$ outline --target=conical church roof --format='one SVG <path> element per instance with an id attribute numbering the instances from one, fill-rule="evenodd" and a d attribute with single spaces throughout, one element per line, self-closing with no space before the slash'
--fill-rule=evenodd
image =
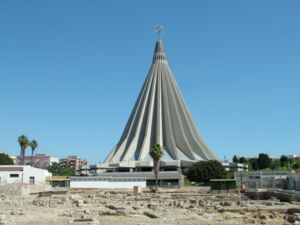
<path id="1" fill-rule="evenodd" d="M 171 71 L 168 65 L 162 41 L 158 40 L 156 43 L 153 60 L 148 74 L 139 95 L 123 133 L 117 145 L 110 153 L 104 161 L 108 163 L 117 162 L 144 161 L 152 161 L 149 155 L 152 145 L 158 143 L 163 147 L 164 151 L 163 161 L 182 160 L 187 161 L 216 159 L 216 157 L 200 136 L 178 87 Z"/>

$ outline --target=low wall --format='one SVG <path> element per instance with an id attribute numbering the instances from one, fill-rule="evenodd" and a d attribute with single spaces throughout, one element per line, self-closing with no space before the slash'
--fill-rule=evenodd
<path id="1" fill-rule="evenodd" d="M 131 182 L 129 181 L 112 182 L 108 181 L 81 181 L 83 180 L 77 181 L 72 181 L 71 179 L 70 184 L 70 188 L 133 188 L 134 186 L 138 186 L 143 188 L 146 187 L 146 181 Z"/>
<path id="2" fill-rule="evenodd" d="M 256 191 L 252 190 L 248 190 L 245 192 L 245 196 L 249 197 L 250 199 L 257 200 L 265 200 L 273 198 L 275 198 L 281 201 L 282 202 L 290 202 L 295 201 L 300 202 L 300 192 L 291 191 L 285 190 L 258 190 Z"/>
<path id="3" fill-rule="evenodd" d="M 29 195 L 32 193 L 40 192 L 43 191 L 47 191 L 51 190 L 51 186 L 49 185 L 31 185 L 19 183 L 12 183 L 14 184 L 10 184 L 2 185 L 0 187 L 0 192 L 9 196 L 22 195 Z"/>

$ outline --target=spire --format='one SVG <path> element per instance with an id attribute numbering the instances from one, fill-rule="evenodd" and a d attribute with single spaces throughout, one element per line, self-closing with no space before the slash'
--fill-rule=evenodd
<path id="1" fill-rule="evenodd" d="M 157 33 L 157 37 L 158 39 L 156 43 L 153 59 L 153 63 L 155 63 L 157 61 L 163 62 L 167 63 L 166 58 L 166 56 L 164 50 L 163 43 L 160 37 L 160 34 L 163 30 L 163 26 L 158 24 L 155 28 L 155 32 Z"/>
<path id="2" fill-rule="evenodd" d="M 158 53 L 164 53 L 164 49 L 163 44 L 161 40 L 158 40 L 156 43 L 155 50 L 155 54 Z"/>
<path id="3" fill-rule="evenodd" d="M 156 43 L 153 59 L 153 63 L 158 62 L 156 61 L 167 63 L 166 57 L 166 53 L 165 55 L 163 44 L 161 40 L 158 40 Z"/>

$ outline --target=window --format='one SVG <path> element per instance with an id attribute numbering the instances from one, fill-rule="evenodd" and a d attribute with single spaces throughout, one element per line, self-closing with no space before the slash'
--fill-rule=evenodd
<path id="1" fill-rule="evenodd" d="M 35 177 L 31 176 L 29 178 L 29 183 L 33 185 L 34 183 L 35 185 Z"/>
<path id="2" fill-rule="evenodd" d="M 10 178 L 18 178 L 19 176 L 19 174 L 10 174 Z"/>

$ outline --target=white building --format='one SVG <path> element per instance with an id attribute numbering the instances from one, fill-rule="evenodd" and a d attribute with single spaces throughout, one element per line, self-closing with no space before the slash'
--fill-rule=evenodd
<path id="1" fill-rule="evenodd" d="M 222 162 L 222 166 L 224 167 L 225 171 L 248 171 L 248 164 L 244 163 L 240 163 L 228 162 Z"/>
<path id="2" fill-rule="evenodd" d="M 51 176 L 52 174 L 46 170 L 35 168 L 30 166 L 10 165 L 1 165 L 0 168 L 0 185 L 3 185 L 13 183 L 35 184 L 45 184 L 47 176 Z"/>
<path id="3" fill-rule="evenodd" d="M 134 186 L 138 186 L 142 188 L 146 187 L 146 178 L 144 177 L 131 177 L 133 176 L 127 177 L 114 177 L 106 176 L 108 177 L 103 176 L 105 177 L 70 177 L 70 187 L 73 188 L 100 188 L 104 189 L 117 188 L 132 189 Z"/>

